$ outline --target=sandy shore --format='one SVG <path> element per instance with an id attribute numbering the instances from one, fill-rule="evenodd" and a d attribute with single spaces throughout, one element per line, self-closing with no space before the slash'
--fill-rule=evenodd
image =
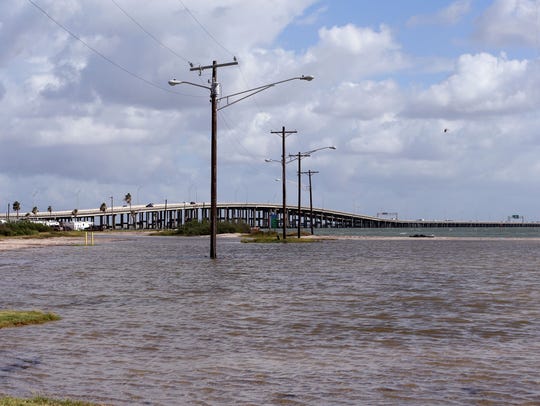
<path id="1" fill-rule="evenodd" d="M 84 237 L 80 238 L 68 237 L 52 237 L 50 238 L 4 238 L 0 239 L 0 251 L 14 250 L 27 248 L 42 247 L 64 245 L 79 245 L 84 244 Z"/>
<path id="2" fill-rule="evenodd" d="M 0 251 L 16 250 L 30 248 L 54 246 L 85 245 L 85 236 L 80 237 L 62 237 L 40 238 L 23 237 L 9 238 L 0 238 Z M 325 236 L 317 235 L 311 236 L 302 236 L 302 239 L 329 240 L 405 240 L 416 241 L 465 240 L 493 240 L 504 241 L 513 240 L 518 241 L 522 240 L 535 241 L 540 241 L 540 238 L 491 237 L 445 237 L 425 238 L 410 238 L 407 236 Z M 118 232 L 110 232 L 100 233 L 99 238 L 102 243 L 106 239 L 121 239 L 124 237 L 149 235 L 153 233 L 149 231 L 120 231 Z M 221 234 L 216 237 L 221 238 L 243 238 L 243 234 L 234 233 L 230 234 Z M 201 238 L 208 238 L 208 236 L 201 236 Z"/>
<path id="3" fill-rule="evenodd" d="M 10 237 L 0 238 L 0 252 L 10 250 L 15 250 L 29 248 L 56 246 L 85 245 L 86 242 L 84 233 L 77 237 L 56 237 L 44 238 L 20 237 Z M 111 231 L 113 232 L 94 233 L 95 237 L 99 238 L 100 242 L 113 239 L 120 239 L 131 236 L 142 236 L 152 234 L 148 231 Z M 90 244 L 90 233 L 88 233 L 88 244 Z"/>

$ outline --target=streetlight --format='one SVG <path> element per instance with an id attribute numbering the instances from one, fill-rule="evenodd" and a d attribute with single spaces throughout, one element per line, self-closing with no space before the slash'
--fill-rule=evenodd
<path id="1" fill-rule="evenodd" d="M 289 155 L 290 162 L 296 159 L 298 160 L 298 204 L 297 237 L 301 239 L 301 224 L 300 220 L 301 204 L 301 159 L 304 157 L 309 157 L 314 153 L 321 150 L 328 149 L 334 150 L 337 148 L 334 146 L 329 146 L 327 147 L 323 147 L 302 153 L 303 152 L 298 152 L 298 154 L 293 155 Z"/>
<path id="2" fill-rule="evenodd" d="M 309 183 L 310 203 L 310 227 L 311 235 L 315 234 L 314 233 L 313 218 L 313 208 L 312 187 L 312 175 L 320 172 L 316 171 L 309 170 L 304 172 L 302 173 L 304 174 L 308 174 L 309 179 Z"/>
<path id="3" fill-rule="evenodd" d="M 201 71 L 212 68 L 212 73 L 211 86 L 207 86 L 185 81 L 181 81 L 174 79 L 168 81 L 169 85 L 173 86 L 181 84 L 186 84 L 207 89 L 211 95 L 211 185 L 211 200 L 210 223 L 211 238 L 210 239 L 210 258 L 215 259 L 216 255 L 217 219 L 217 111 L 225 108 L 251 96 L 270 88 L 278 84 L 294 80 L 304 80 L 309 81 L 313 80 L 313 76 L 305 76 L 295 77 L 268 84 L 229 95 L 219 98 L 220 90 L 220 85 L 217 81 L 217 68 L 228 66 L 237 65 L 236 57 L 233 62 L 218 64 L 214 60 L 212 65 L 195 67 L 191 66 L 190 71 Z M 225 100 L 225 104 L 218 108 L 217 103 L 222 100 Z"/>

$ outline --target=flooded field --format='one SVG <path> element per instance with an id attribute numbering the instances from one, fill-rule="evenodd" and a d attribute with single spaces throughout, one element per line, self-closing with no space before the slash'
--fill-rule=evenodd
<path id="1" fill-rule="evenodd" d="M 137 236 L 97 239 L 97 246 L 56 246 L 1 252 L 0 257 L 0 308 L 38 309 L 56 312 L 63 320 L 44 325 L 0 330 L 0 393 L 16 396 L 40 394 L 121 405 L 263 405 L 357 405 L 361 404 L 460 405 L 468 404 L 503 405 L 540 404 L 540 240 L 534 239 L 345 239 L 302 244 L 242 244 L 238 238 L 218 238 L 218 261 L 208 259 L 208 239 Z"/>

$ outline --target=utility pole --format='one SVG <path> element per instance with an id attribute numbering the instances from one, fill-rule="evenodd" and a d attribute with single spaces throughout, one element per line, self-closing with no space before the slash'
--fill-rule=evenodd
<path id="1" fill-rule="evenodd" d="M 211 121 L 211 201 L 210 224 L 211 237 L 210 246 L 210 258 L 213 259 L 217 258 L 216 251 L 217 223 L 217 97 L 220 92 L 220 86 L 217 80 L 217 68 L 235 65 L 239 63 L 236 60 L 233 62 L 219 64 L 214 60 L 211 65 L 195 67 L 191 67 L 189 71 L 197 71 L 201 74 L 203 70 L 212 68 L 212 78 L 210 90 L 211 92 L 211 108 L 212 112 Z"/>
<path id="2" fill-rule="evenodd" d="M 114 231 L 115 227 L 114 208 L 113 201 L 114 203 L 113 196 L 110 196 L 111 204 L 111 216 L 112 222 L 111 227 Z"/>
<path id="3" fill-rule="evenodd" d="M 305 172 L 302 173 L 307 174 L 308 174 L 309 179 L 309 183 L 310 203 L 310 227 L 311 235 L 315 234 L 314 233 L 313 218 L 313 209 L 312 188 L 312 175 L 315 174 L 320 173 L 317 171 L 313 171 L 309 170 Z"/>
<path id="4" fill-rule="evenodd" d="M 308 157 L 311 155 L 308 153 L 304 153 L 298 152 L 298 154 L 292 155 L 290 155 L 291 158 L 299 160 L 298 161 L 298 210 L 297 217 L 298 215 L 297 224 L 297 237 L 301 239 L 301 173 L 302 175 L 301 168 L 301 161 L 302 157 Z"/>
<path id="5" fill-rule="evenodd" d="M 286 159 L 285 161 L 286 153 L 286 143 L 285 141 L 287 136 L 298 132 L 295 130 L 286 130 L 284 126 L 283 126 L 281 131 L 271 131 L 272 134 L 280 134 L 282 141 L 282 157 L 281 161 L 282 169 L 282 210 L 283 214 L 282 225 L 282 237 L 285 241 L 287 234 L 287 221 L 286 198 Z"/>

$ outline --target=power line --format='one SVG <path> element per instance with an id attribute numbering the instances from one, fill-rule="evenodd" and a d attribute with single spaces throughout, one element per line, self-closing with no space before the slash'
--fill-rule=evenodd
<path id="1" fill-rule="evenodd" d="M 136 20 L 124 9 L 114 0 L 111 0 L 114 5 L 123 13 L 146 34 L 162 47 L 166 49 L 172 53 L 172 54 L 190 64 L 189 60 L 183 56 L 179 54 L 169 47 L 163 43 L 156 37 L 150 32 L 146 29 Z"/>
<path id="2" fill-rule="evenodd" d="M 179 0 L 185 10 L 191 17 L 208 36 L 220 47 L 232 56 L 235 57 L 235 54 L 227 48 L 220 42 L 210 32 L 195 16 L 187 7 L 183 1 Z M 240 73 L 241 79 L 246 86 L 246 87 L 250 87 L 248 84 L 244 74 L 239 64 L 236 66 Z M 258 110 L 262 113 L 262 109 L 255 99 L 254 103 Z"/>
<path id="3" fill-rule="evenodd" d="M 55 19 L 45 10 L 37 4 L 32 0 L 26 0 L 36 8 L 43 14 L 58 26 L 90 50 L 120 70 L 136 79 L 140 80 L 148 85 L 166 92 L 174 94 L 179 94 L 184 96 L 200 98 L 204 96 L 199 96 L 180 93 L 161 86 L 144 78 L 137 74 L 129 70 L 111 59 L 93 47 L 65 26 Z"/>
<path id="4" fill-rule="evenodd" d="M 236 56 L 231 52 L 213 36 L 205 27 L 195 16 L 187 7 L 182 0 L 179 0 L 180 4 L 181 3 L 185 10 L 200 27 L 215 43 L 232 56 Z"/>

